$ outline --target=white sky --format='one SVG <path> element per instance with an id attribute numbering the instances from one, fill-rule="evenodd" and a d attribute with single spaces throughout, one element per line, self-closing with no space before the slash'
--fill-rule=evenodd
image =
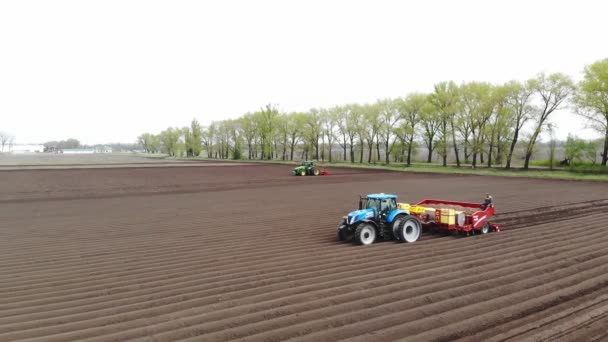
<path id="1" fill-rule="evenodd" d="M 170 126 L 187 126 L 194 117 L 204 124 L 217 120 L 238 117 L 272 102 L 285 111 L 305 111 L 313 107 L 326 107 L 353 102 L 366 103 L 382 98 L 403 96 L 410 92 L 431 92 L 433 84 L 442 81 L 487 81 L 498 84 L 513 79 L 523 81 L 541 72 L 563 72 L 578 80 L 585 65 L 608 57 L 608 3 L 604 1 L 512 1 L 351 1 L 128 1 L 47 1 L 3 0 L 0 4 L 0 130 L 14 134 L 18 143 L 41 143 L 49 140 L 78 139 L 83 143 L 134 142 L 142 132 L 157 133 Z M 596 134 L 582 129 L 582 123 L 567 110 L 554 115 L 553 120 L 558 126 L 557 138 L 565 138 L 570 131 L 582 138 L 596 138 Z"/>

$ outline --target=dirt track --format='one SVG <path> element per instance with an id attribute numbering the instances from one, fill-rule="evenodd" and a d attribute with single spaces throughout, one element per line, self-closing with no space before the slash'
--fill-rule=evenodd
<path id="1" fill-rule="evenodd" d="M 0 172 L 0 341 L 26 340 L 33 341 L 167 341 L 171 340 L 218 341 L 245 339 L 249 341 L 276 341 L 294 338 L 304 341 L 386 341 L 400 339 L 416 341 L 601 340 L 608 338 L 608 200 L 606 183 L 420 174 L 331 168 L 332 177 L 291 177 L 289 165 L 235 165 L 231 166 L 12 171 Z M 414 244 L 383 242 L 366 247 L 336 242 L 334 229 L 343 215 L 356 207 L 358 194 L 381 192 L 400 194 L 400 201 L 415 202 L 427 198 L 480 202 L 486 190 L 493 194 L 499 214 L 495 221 L 503 225 L 504 231 L 483 236 L 463 237 L 427 235 Z"/>

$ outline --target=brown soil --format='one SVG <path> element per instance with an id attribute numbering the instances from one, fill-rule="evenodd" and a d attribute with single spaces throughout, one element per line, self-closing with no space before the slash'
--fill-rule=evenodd
<path id="1" fill-rule="evenodd" d="M 605 183 L 425 174 L 331 168 L 329 177 L 291 177 L 291 165 L 217 165 L 202 166 L 0 171 L 0 341 L 119 341 L 226 340 L 277 341 L 292 338 L 309 341 L 331 341 L 350 338 L 356 341 L 423 340 L 445 341 L 592 340 L 605 340 L 608 321 L 608 198 Z M 336 227 L 343 215 L 356 208 L 358 195 L 379 192 L 396 193 L 400 202 L 415 203 L 425 198 L 481 202 L 486 191 L 493 194 L 498 214 L 493 220 L 502 226 L 503 232 L 464 237 L 425 234 L 417 243 L 380 242 L 366 247 L 336 241 Z"/>

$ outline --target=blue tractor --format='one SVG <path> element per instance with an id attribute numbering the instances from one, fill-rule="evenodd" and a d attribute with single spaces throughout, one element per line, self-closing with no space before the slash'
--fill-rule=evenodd
<path id="1" fill-rule="evenodd" d="M 344 241 L 352 239 L 359 245 L 369 245 L 378 240 L 396 240 L 409 243 L 417 241 L 421 234 L 422 228 L 422 224 L 416 216 L 410 215 L 410 211 L 400 207 L 397 203 L 397 195 L 380 193 L 381 194 L 370 194 L 366 197 L 360 197 L 359 202 L 359 209 L 351 212 L 346 216 L 343 217 L 343 221 L 338 227 L 337 235 L 339 240 Z"/>

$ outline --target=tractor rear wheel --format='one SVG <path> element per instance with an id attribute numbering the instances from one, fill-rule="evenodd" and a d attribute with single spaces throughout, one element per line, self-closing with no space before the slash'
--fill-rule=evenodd
<path id="1" fill-rule="evenodd" d="M 371 224 L 367 223 L 363 223 L 358 225 L 357 229 L 355 230 L 354 237 L 357 244 L 362 245 L 370 245 L 375 241 L 376 237 L 376 230 Z"/>
<path id="2" fill-rule="evenodd" d="M 395 239 L 399 240 L 399 226 L 400 224 L 406 216 L 407 215 L 401 214 L 399 215 L 398 215 L 393 219 L 392 228 L 392 232 Z"/>
<path id="3" fill-rule="evenodd" d="M 315 167 L 315 168 L 312 169 L 311 172 L 312 175 L 317 176 L 321 173 L 319 169 Z"/>
<path id="4" fill-rule="evenodd" d="M 483 234 L 487 234 L 490 230 L 489 224 L 486 222 L 485 222 L 480 231 L 482 235 Z"/>
<path id="5" fill-rule="evenodd" d="M 403 218 L 399 224 L 398 233 L 399 240 L 402 242 L 407 242 L 409 243 L 417 241 L 421 234 L 422 226 L 419 220 L 415 216 L 408 215 Z"/>

